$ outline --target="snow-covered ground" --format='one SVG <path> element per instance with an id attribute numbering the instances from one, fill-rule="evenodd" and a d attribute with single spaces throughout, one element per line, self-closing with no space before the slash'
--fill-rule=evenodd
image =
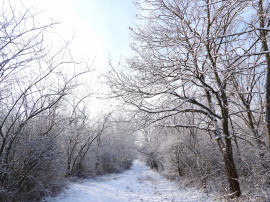
<path id="1" fill-rule="evenodd" d="M 135 160 L 131 169 L 120 174 L 112 174 L 100 177 L 94 180 L 87 180 L 81 183 L 76 183 L 72 184 L 61 194 L 57 197 L 52 199 L 47 200 L 51 202 L 55 201 L 58 202 L 116 202 L 139 201 L 145 201 L 149 202 L 160 201 L 173 201 L 178 202 L 183 201 L 187 202 L 194 201 L 211 201 L 211 199 L 201 192 L 197 190 L 188 188 L 184 189 L 179 189 L 175 183 L 169 181 L 158 173 L 150 169 L 142 163 L 136 160 Z"/>

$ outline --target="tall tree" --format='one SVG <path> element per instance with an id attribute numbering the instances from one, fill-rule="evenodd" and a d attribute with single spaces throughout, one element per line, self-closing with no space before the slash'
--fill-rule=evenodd
<path id="1" fill-rule="evenodd" d="M 266 107 L 265 112 L 266 110 L 266 124 L 268 141 L 269 147 L 269 152 L 270 150 L 270 52 L 268 44 L 268 38 L 269 38 L 268 34 L 270 25 L 269 12 L 269 2 L 267 1 L 262 0 L 258 0 L 257 4 L 258 4 L 257 10 L 258 14 L 259 22 L 260 40 L 262 45 L 262 51 L 264 51 L 260 54 L 264 54 L 266 62 L 266 73 L 267 71 L 266 78 L 266 92 L 265 97 Z"/>
<path id="2" fill-rule="evenodd" d="M 184 113 L 200 114 L 201 120 L 191 125 L 175 124 L 170 126 L 177 127 L 196 128 L 202 130 L 206 130 L 214 134 L 222 157 L 224 162 L 232 198 L 239 197 L 241 193 L 238 177 L 233 155 L 231 125 L 230 121 L 231 115 L 230 109 L 233 104 L 230 95 L 230 90 L 233 86 L 233 78 L 245 71 L 244 62 L 248 59 L 247 54 L 253 50 L 257 41 L 253 38 L 249 39 L 251 43 L 246 44 L 249 34 L 255 30 L 250 28 L 242 21 L 249 2 L 243 1 L 223 1 L 201 0 L 191 1 L 184 0 L 180 1 L 164 0 L 143 0 L 136 3 L 141 9 L 140 23 L 136 28 L 131 28 L 133 41 L 132 46 L 135 56 L 127 60 L 127 66 L 131 70 L 120 72 L 115 71 L 115 76 L 110 77 L 111 86 L 116 95 L 122 98 L 124 102 L 133 106 L 156 117 L 156 121 L 169 116 L 180 115 Z"/>

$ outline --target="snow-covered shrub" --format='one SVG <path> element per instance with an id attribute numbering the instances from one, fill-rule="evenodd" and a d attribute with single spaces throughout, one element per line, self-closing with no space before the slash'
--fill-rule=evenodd
<path id="1" fill-rule="evenodd" d="M 20 132 L 20 136 L 14 140 L 12 147 L 10 149 L 8 159 L 6 158 L 7 166 L 1 167 L 5 169 L 6 173 L 1 173 L 2 181 L 2 186 L 6 191 L 0 194 L 0 198 L 7 200 L 14 200 L 14 198 L 19 198 L 22 200 L 29 200 L 33 201 L 38 200 L 47 195 L 53 195 L 59 192 L 64 185 L 64 179 L 65 169 L 63 168 L 62 153 L 57 137 L 58 132 L 55 128 L 50 130 L 48 129 L 52 126 L 44 121 L 49 117 L 44 115 L 37 119 L 32 120 L 31 124 L 25 126 Z"/>
<path id="2" fill-rule="evenodd" d="M 87 175 L 93 176 L 94 175 L 100 175 L 108 173 L 117 172 L 121 172 L 125 170 L 130 168 L 135 157 L 134 152 L 134 138 L 131 134 L 132 128 L 131 123 L 123 123 L 123 121 L 119 120 L 113 123 L 108 119 L 108 125 L 103 132 L 101 136 L 94 141 L 92 146 L 85 156 L 82 165 L 83 172 Z M 113 117 L 109 118 L 112 119 Z"/>

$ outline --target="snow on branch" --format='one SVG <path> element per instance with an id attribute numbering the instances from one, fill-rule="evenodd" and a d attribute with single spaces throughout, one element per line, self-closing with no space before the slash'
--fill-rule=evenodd
<path id="1" fill-rule="evenodd" d="M 164 127 L 173 128 L 195 128 L 200 130 L 211 131 L 213 132 L 216 131 L 209 128 L 204 128 L 197 125 L 182 125 L 179 124 L 175 125 L 167 125 Z"/>

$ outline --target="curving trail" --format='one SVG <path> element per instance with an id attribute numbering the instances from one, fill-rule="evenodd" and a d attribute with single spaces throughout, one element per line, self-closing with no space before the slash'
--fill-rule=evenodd
<path id="1" fill-rule="evenodd" d="M 100 177 L 94 180 L 86 180 L 81 183 L 73 183 L 65 191 L 55 198 L 46 200 L 48 201 L 63 202 L 116 202 L 139 201 L 153 202 L 156 201 L 173 201 L 178 202 L 183 201 L 187 202 L 196 201 L 211 201 L 211 198 L 208 197 L 203 193 L 195 189 L 179 189 L 175 183 L 169 181 L 158 173 L 150 169 L 142 163 L 137 160 L 135 160 L 130 170 L 127 171 L 120 174 L 111 174 Z"/>

